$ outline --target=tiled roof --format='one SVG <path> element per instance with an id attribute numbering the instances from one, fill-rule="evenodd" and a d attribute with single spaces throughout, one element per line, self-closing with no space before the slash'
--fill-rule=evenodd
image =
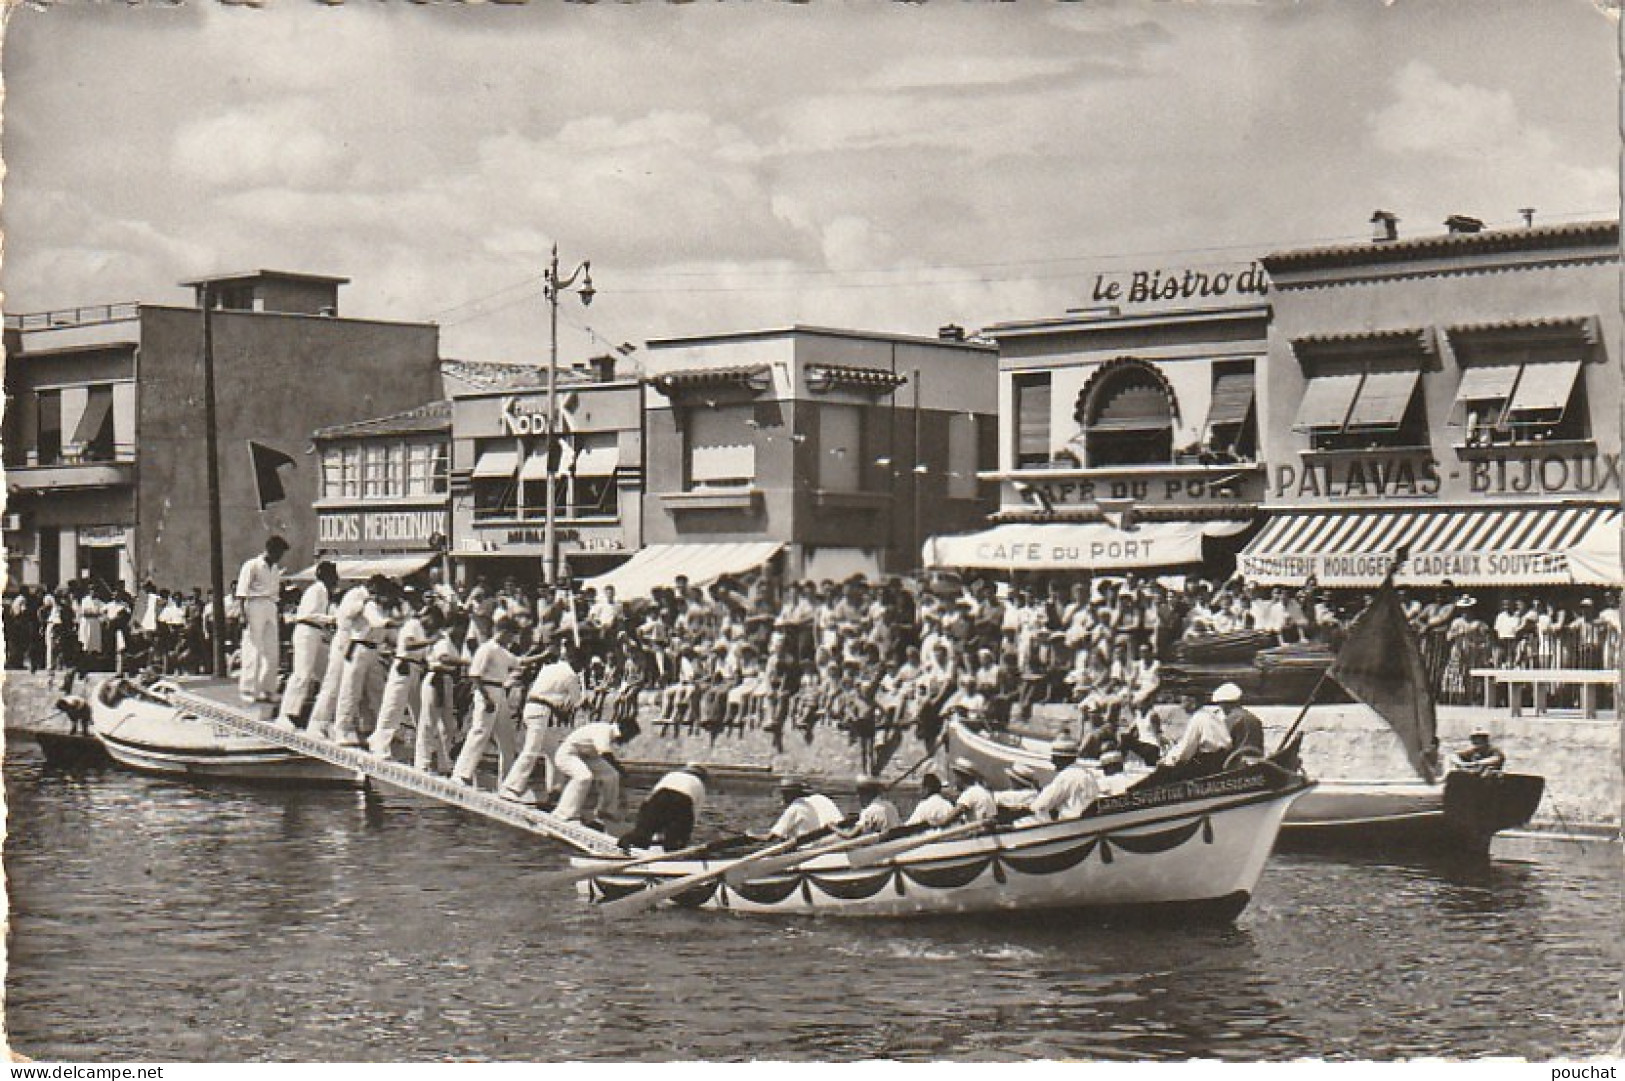
<path id="1" fill-rule="evenodd" d="M 1263 265 L 1270 274 L 1326 268 L 1399 262 L 1421 258 L 1601 246 L 1618 247 L 1619 221 L 1594 221 L 1536 227 L 1490 230 L 1474 233 L 1439 234 L 1391 241 L 1334 246 L 1273 253 L 1263 258 Z"/>
<path id="2" fill-rule="evenodd" d="M 830 387 L 841 387 L 860 390 L 883 391 L 894 389 L 906 383 L 907 378 L 890 370 L 879 368 L 829 364 L 809 364 L 804 368 L 809 379 L 826 381 Z"/>
<path id="3" fill-rule="evenodd" d="M 737 386 L 754 393 L 760 393 L 771 385 L 770 368 L 764 364 L 688 369 L 672 371 L 655 376 L 651 381 L 657 390 L 669 397 L 674 393 L 726 386 Z"/>
<path id="4" fill-rule="evenodd" d="M 537 366 L 502 362 L 447 360 L 441 360 L 441 369 L 443 374 L 477 388 L 493 390 L 527 388 L 542 385 L 545 381 L 545 371 Z M 561 377 L 565 374 L 561 368 Z"/>
<path id="5" fill-rule="evenodd" d="M 313 433 L 313 438 L 325 440 L 374 436 L 430 434 L 450 431 L 452 418 L 452 403 L 448 400 L 437 400 L 410 410 L 385 416 L 322 428 Z"/>

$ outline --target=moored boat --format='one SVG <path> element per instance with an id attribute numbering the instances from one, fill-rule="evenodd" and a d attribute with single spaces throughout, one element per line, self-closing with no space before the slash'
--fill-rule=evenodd
<path id="1" fill-rule="evenodd" d="M 745 914 L 883 917 L 1066 910 L 1097 919 L 1230 921 L 1242 911 L 1255 891 L 1287 808 L 1311 785 L 1302 775 L 1266 761 L 1210 777 L 1167 784 L 1101 799 L 1082 817 L 1049 823 L 1020 823 L 969 836 L 945 835 L 867 862 L 862 848 L 809 856 L 806 862 L 739 881 L 723 875 L 731 861 L 655 860 L 620 869 L 615 861 L 577 857 L 576 867 L 603 870 L 578 884 L 583 897 L 595 903 L 614 902 L 691 878 L 695 884 L 672 897 L 675 905 Z"/>
<path id="2" fill-rule="evenodd" d="M 242 733 L 177 706 L 135 684 L 120 678 L 105 680 L 91 696 L 92 730 L 111 758 L 121 766 L 144 773 L 203 779 L 278 784 L 350 786 L 359 783 L 357 774 Z M 159 692 L 172 685 L 158 683 L 152 690 Z"/>
<path id="3" fill-rule="evenodd" d="M 1485 856 L 1495 833 L 1525 825 L 1537 809 L 1545 787 L 1543 777 L 1520 774 L 1479 775 L 1458 771 L 1447 774 L 1442 784 L 1415 780 L 1319 780 L 1314 789 L 1292 805 L 1283 822 L 1279 842 L 1282 847 Z M 1019 762 L 1044 783 L 1054 771 L 1049 758 L 1049 741 L 1011 734 L 993 734 L 976 731 L 955 720 L 946 727 L 946 747 L 950 758 L 963 757 L 973 762 L 984 778 L 995 787 L 1008 787 L 1006 771 Z"/>

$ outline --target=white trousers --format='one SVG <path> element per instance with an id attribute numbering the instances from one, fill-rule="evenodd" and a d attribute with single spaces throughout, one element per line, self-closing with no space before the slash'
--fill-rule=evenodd
<path id="1" fill-rule="evenodd" d="M 443 772 L 450 768 L 453 738 L 451 720 L 454 709 L 452 681 L 451 676 L 431 674 L 420 681 L 416 737 L 414 751 L 414 768 L 425 771 L 434 770 Z"/>
<path id="2" fill-rule="evenodd" d="M 554 758 L 555 767 L 568 780 L 554 814 L 562 819 L 580 821 L 589 796 L 596 784 L 595 818 L 602 818 L 605 812 L 617 803 L 619 795 L 619 775 L 603 758 L 595 757 L 585 759 L 566 748 L 560 748 Z"/>
<path id="3" fill-rule="evenodd" d="M 369 741 L 369 747 L 374 755 L 388 756 L 395 736 L 410 710 L 415 714 L 420 710 L 419 701 L 423 669 L 419 663 L 408 664 L 406 674 L 400 674 L 400 661 L 390 665 L 380 703 L 377 725 Z"/>
<path id="4" fill-rule="evenodd" d="M 345 664 L 346 639 L 336 634 L 329 646 L 320 688 L 307 727 L 308 733 L 317 738 L 328 738 L 336 713 L 338 696 Z"/>
<path id="5" fill-rule="evenodd" d="M 241 696 L 251 699 L 275 694 L 279 662 L 278 616 L 276 602 L 268 598 L 251 598 L 243 601 L 243 619 L 239 689 Z"/>
<path id="6" fill-rule="evenodd" d="M 543 764 L 545 785 L 549 791 L 553 786 L 552 769 L 545 752 L 544 743 L 547 729 L 554 716 L 553 710 L 546 705 L 527 701 L 523 713 L 525 729 L 524 742 L 511 770 L 507 774 L 502 783 L 503 788 L 514 794 L 523 794 L 529 786 L 531 777 L 538 763 Z"/>
<path id="7" fill-rule="evenodd" d="M 494 739 L 498 750 L 498 777 L 508 772 L 514 759 L 516 735 L 506 692 L 499 688 L 485 688 L 475 695 L 472 724 L 459 755 L 453 771 L 454 777 L 473 784 L 478 766 L 488 744 Z"/>
<path id="8" fill-rule="evenodd" d="M 326 637 L 320 628 L 307 625 L 296 625 L 292 633 L 292 667 L 281 704 L 281 714 L 290 719 L 297 719 L 321 676 L 326 652 Z"/>
<path id="9" fill-rule="evenodd" d="M 382 667 L 382 660 L 376 648 L 355 644 L 345 664 L 339 687 L 334 725 L 333 740 L 340 743 L 360 743 L 360 725 L 363 714 L 363 704 L 369 685 L 375 678 Z"/>

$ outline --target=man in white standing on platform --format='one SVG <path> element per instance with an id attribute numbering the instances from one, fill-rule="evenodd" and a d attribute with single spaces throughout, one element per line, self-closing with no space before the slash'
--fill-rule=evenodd
<path id="1" fill-rule="evenodd" d="M 533 806 L 539 801 L 530 786 L 530 777 L 538 763 L 543 763 L 545 774 L 547 761 L 544 744 L 548 727 L 569 724 L 583 697 L 582 681 L 573 663 L 573 650 L 570 643 L 560 637 L 550 652 L 552 657 L 538 672 L 527 693 L 522 715 L 525 726 L 524 745 L 499 789 L 499 795 L 505 799 Z M 546 789 L 553 788 L 552 778 L 546 778 Z"/>
<path id="2" fill-rule="evenodd" d="M 510 768 L 515 756 L 514 744 L 516 739 L 509 700 L 509 682 L 526 659 L 511 653 L 515 624 L 511 619 L 500 619 L 493 622 L 493 637 L 481 643 L 475 652 L 469 666 L 469 678 L 474 686 L 473 716 L 471 726 L 454 766 L 451 780 L 469 787 L 475 787 L 477 769 L 487 747 L 494 737 L 498 750 L 498 777 L 503 776 Z"/>
<path id="3" fill-rule="evenodd" d="M 304 710 L 311 691 L 321 674 L 321 668 L 326 651 L 327 636 L 334 626 L 334 619 L 330 611 L 331 595 L 338 582 L 336 566 L 332 561 L 322 560 L 316 567 L 314 581 L 305 589 L 297 606 L 292 633 L 292 669 L 283 695 L 279 723 L 286 728 L 294 728 Z"/>
<path id="4" fill-rule="evenodd" d="M 394 659 L 385 683 L 378 714 L 377 726 L 369 740 L 369 749 L 375 756 L 389 758 L 394 739 L 410 709 L 420 726 L 424 719 L 418 715 L 421 685 L 426 669 L 426 655 L 429 648 L 434 643 L 441 621 L 438 609 L 429 604 L 406 618 L 397 634 Z"/>
<path id="5" fill-rule="evenodd" d="M 387 607 L 396 587 L 385 575 L 372 575 L 365 586 L 350 590 L 345 596 L 336 615 L 340 625 L 348 629 L 349 642 L 338 690 L 332 737 L 334 742 L 358 748 L 364 746 L 360 732 L 363 698 L 374 675 L 382 665 L 381 649 L 394 622 Z"/>
<path id="6" fill-rule="evenodd" d="M 235 592 L 242 609 L 242 631 L 239 691 L 244 702 L 275 702 L 279 660 L 278 609 L 281 586 L 280 560 L 290 547 L 280 535 L 272 535 L 267 539 L 263 553 L 244 562 L 238 575 Z"/>
<path id="7" fill-rule="evenodd" d="M 619 725 L 606 722 L 592 722 L 578 727 L 565 736 L 554 756 L 554 764 L 559 773 L 568 779 L 554 814 L 566 820 L 581 821 L 589 793 L 596 790 L 594 821 L 602 817 L 619 800 L 621 769 L 613 754 L 615 745 L 629 741 L 637 733 L 636 722 L 630 722 Z"/>

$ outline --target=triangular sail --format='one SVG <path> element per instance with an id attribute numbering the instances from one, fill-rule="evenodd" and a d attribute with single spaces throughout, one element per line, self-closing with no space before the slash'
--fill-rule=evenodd
<path id="1" fill-rule="evenodd" d="M 1398 736 L 1415 771 L 1429 783 L 1436 779 L 1431 753 L 1436 737 L 1435 707 L 1417 639 L 1405 617 L 1390 575 L 1366 609 L 1356 618 L 1328 674 L 1357 699 L 1381 715 Z"/>

